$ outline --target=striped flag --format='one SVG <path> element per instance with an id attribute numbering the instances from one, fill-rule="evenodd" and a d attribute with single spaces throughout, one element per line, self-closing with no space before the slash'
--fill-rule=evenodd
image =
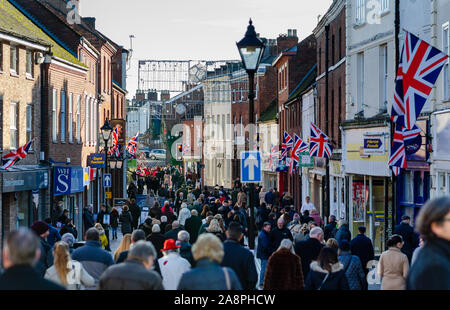
<path id="1" fill-rule="evenodd" d="M 137 134 L 132 138 L 131 139 L 128 143 L 127 148 L 128 153 L 132 155 L 132 157 L 135 157 L 136 155 L 137 141 L 139 134 L 139 132 L 137 132 Z"/>
<path id="2" fill-rule="evenodd" d="M 25 145 L 21 147 L 15 151 L 9 153 L 3 156 L 2 159 L 3 166 L 1 168 L 6 170 L 14 165 L 19 161 L 27 157 L 30 148 L 32 144 L 38 138 L 34 138 Z"/>

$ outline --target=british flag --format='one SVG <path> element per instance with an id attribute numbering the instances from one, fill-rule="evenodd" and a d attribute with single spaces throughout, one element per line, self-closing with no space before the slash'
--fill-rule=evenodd
<path id="1" fill-rule="evenodd" d="M 21 147 L 15 151 L 9 153 L 3 156 L 2 159 L 3 166 L 1 168 L 6 170 L 14 165 L 19 161 L 27 156 L 30 148 L 32 144 L 37 138 L 34 138 L 25 145 Z"/>
<path id="2" fill-rule="evenodd" d="M 309 148 L 309 152 L 311 157 L 316 156 L 314 157 L 326 158 L 331 159 L 333 148 L 330 142 L 329 137 L 324 134 L 318 127 L 311 123 L 311 132 Z"/>
<path id="3" fill-rule="evenodd" d="M 120 149 L 118 143 L 118 136 L 119 138 L 118 130 L 119 129 L 115 128 L 112 133 L 112 142 L 113 146 L 112 147 L 108 152 L 109 155 L 111 155 L 113 154 L 118 157 L 120 154 Z"/>
<path id="4" fill-rule="evenodd" d="M 136 156 L 137 141 L 139 134 L 139 132 L 137 132 L 137 134 L 132 138 L 131 139 L 128 143 L 127 148 L 128 153 L 134 157 Z"/>
<path id="5" fill-rule="evenodd" d="M 270 154 L 269 157 L 269 169 L 272 169 L 272 167 L 274 159 L 278 159 L 279 156 L 278 145 L 273 145 L 271 148 Z"/>
<path id="6" fill-rule="evenodd" d="M 281 160 L 284 161 L 286 160 L 288 151 L 292 149 L 293 145 L 293 140 L 291 136 L 285 131 L 284 134 L 282 146 L 281 155 Z"/>
<path id="7" fill-rule="evenodd" d="M 391 156 L 388 163 L 392 167 L 394 174 L 398 176 L 402 169 L 406 169 L 407 165 L 405 148 L 404 139 L 404 134 L 405 130 L 400 124 L 396 124 L 395 130 L 393 138 L 393 144 L 391 152 Z"/>
<path id="8" fill-rule="evenodd" d="M 291 153 L 290 172 L 291 175 L 292 173 L 294 168 L 298 165 L 300 158 L 300 153 L 308 150 L 308 144 L 307 144 L 296 134 L 294 134 L 294 144 L 293 149 Z"/>
<path id="9" fill-rule="evenodd" d="M 395 90 L 394 95 L 394 102 L 392 107 L 391 118 L 395 123 L 398 123 L 409 130 L 413 128 L 419 115 L 423 108 L 441 71 L 447 60 L 447 55 L 409 32 L 405 31 L 405 42 L 402 50 L 402 54 L 397 73 Z"/>

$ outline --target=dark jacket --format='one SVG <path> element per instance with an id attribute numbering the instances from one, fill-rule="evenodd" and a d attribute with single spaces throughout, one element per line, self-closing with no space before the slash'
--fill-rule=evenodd
<path id="1" fill-rule="evenodd" d="M 116 264 L 124 263 L 127 260 L 128 256 L 129 250 L 127 250 L 120 253 L 118 258 L 116 262 Z M 159 266 L 157 258 L 155 258 L 153 266 L 154 266 L 154 271 L 161 275 L 161 273 L 160 266 Z"/>
<path id="2" fill-rule="evenodd" d="M 366 285 L 365 283 L 366 277 L 362 267 L 360 259 L 355 255 L 351 255 L 350 252 L 342 252 L 339 257 L 339 261 L 343 264 L 345 273 L 348 281 L 349 289 L 352 290 L 360 290 L 365 289 Z"/>
<path id="3" fill-rule="evenodd" d="M 258 278 L 258 274 L 256 270 L 255 261 L 253 254 L 247 249 L 242 246 L 234 240 L 227 240 L 223 243 L 224 251 L 224 256 L 221 265 L 233 269 L 238 277 L 242 287 L 244 290 L 248 290 L 255 289 Z"/>
<path id="4" fill-rule="evenodd" d="M 49 226 L 49 234 L 47 237 L 47 243 L 52 247 L 57 242 L 61 240 L 62 233 L 58 232 L 58 230 L 52 226 L 50 224 Z"/>
<path id="5" fill-rule="evenodd" d="M 190 235 L 190 241 L 193 245 L 195 243 L 198 237 L 198 233 L 200 228 L 202 225 L 202 221 L 200 217 L 198 216 L 191 216 L 190 218 L 186 219 L 185 224 L 185 229 Z"/>
<path id="6" fill-rule="evenodd" d="M 273 251 L 272 250 L 270 243 L 270 233 L 266 232 L 265 230 L 261 230 L 261 232 L 259 233 L 257 245 L 256 257 L 260 259 L 268 260 Z"/>
<path id="7" fill-rule="evenodd" d="M 39 237 L 40 241 L 41 249 L 41 255 L 39 261 L 35 264 L 35 269 L 43 278 L 45 275 L 46 270 L 52 266 L 54 260 L 52 248 L 45 239 Z"/>
<path id="8" fill-rule="evenodd" d="M 167 232 L 164 236 L 166 239 L 166 240 L 169 239 L 174 239 L 176 241 L 178 237 L 177 238 L 178 234 L 178 231 L 179 233 L 182 229 L 183 228 L 179 227 L 175 229 L 173 229 Z"/>
<path id="9" fill-rule="evenodd" d="M 324 239 L 327 240 L 331 238 L 334 238 L 337 231 L 336 224 L 336 222 L 334 221 L 328 224 L 324 227 Z"/>
<path id="10" fill-rule="evenodd" d="M 339 262 L 333 265 L 332 266 L 332 272 L 324 282 L 325 277 L 329 272 L 321 268 L 318 262 L 312 262 L 310 268 L 310 272 L 307 278 L 305 288 L 307 290 L 318 290 L 320 287 L 320 290 L 349 290 L 348 282 L 344 270 L 344 266 Z"/>
<path id="11" fill-rule="evenodd" d="M 242 288 L 238 278 L 234 271 L 230 268 L 222 267 L 218 264 L 207 259 L 202 259 L 196 262 L 196 267 L 185 273 L 182 276 L 178 286 L 178 290 L 227 290 L 226 278 L 224 268 L 226 268 L 230 282 L 230 286 L 232 290 L 242 290 Z"/>
<path id="12" fill-rule="evenodd" d="M 324 245 L 314 238 L 308 238 L 308 239 L 296 242 L 294 247 L 296 255 L 300 256 L 301 260 L 303 275 L 308 275 L 310 269 L 310 265 L 313 260 L 317 260 L 319 254 Z"/>
<path id="13" fill-rule="evenodd" d="M 266 193 L 264 199 L 266 203 L 266 204 L 270 204 L 273 205 L 274 203 L 274 197 L 275 199 L 273 192 L 270 191 Z"/>
<path id="14" fill-rule="evenodd" d="M 129 205 L 129 210 L 131 214 L 132 218 L 133 227 L 137 227 L 138 223 L 139 223 L 139 219 L 141 215 L 141 211 L 140 207 L 136 204 L 135 203 Z"/>
<path id="15" fill-rule="evenodd" d="M 124 235 L 128 233 L 132 233 L 132 223 L 133 219 L 131 213 L 128 211 L 123 211 L 120 216 L 119 219 L 122 225 L 121 230 L 123 234 Z"/>
<path id="16" fill-rule="evenodd" d="M 301 259 L 297 255 L 292 253 L 289 249 L 283 248 L 273 253 L 269 259 L 267 264 L 264 281 L 264 290 L 304 290 L 304 279 L 302 270 Z"/>
<path id="17" fill-rule="evenodd" d="M 164 244 L 164 242 L 166 239 L 164 235 L 160 233 L 151 233 L 146 239 L 146 240 L 151 242 L 154 246 L 157 253 L 157 257 L 160 258 L 163 256 L 161 249 L 163 248 Z"/>
<path id="18" fill-rule="evenodd" d="M 60 232 L 61 236 L 67 233 L 71 233 L 75 238 L 75 240 L 78 236 L 78 233 L 76 229 L 73 225 L 69 224 L 71 225 L 65 225 L 61 228 Z"/>
<path id="19" fill-rule="evenodd" d="M 349 242 L 350 242 L 351 238 L 351 234 L 349 230 L 349 228 L 347 224 L 345 224 L 341 226 L 337 231 L 334 238 L 336 239 L 339 244 L 340 244 L 341 241 L 345 240 Z"/>
<path id="20" fill-rule="evenodd" d="M 111 212 L 110 221 L 111 224 L 109 225 L 113 228 L 117 228 L 119 225 L 119 214 L 115 212 Z"/>
<path id="21" fill-rule="evenodd" d="M 193 266 L 195 265 L 195 261 L 194 261 L 192 252 L 191 250 L 192 246 L 191 244 L 187 242 L 185 242 L 178 244 L 182 247 L 179 248 L 179 253 L 181 257 L 189 261 L 192 267 Z"/>
<path id="22" fill-rule="evenodd" d="M 374 250 L 371 239 L 366 236 L 362 234 L 358 234 L 355 238 L 351 240 L 350 244 L 351 252 L 354 255 L 358 256 L 361 262 L 364 271 L 367 273 L 367 264 L 369 261 L 374 259 Z"/>
<path id="23" fill-rule="evenodd" d="M 94 222 L 93 214 L 86 208 L 85 207 L 83 214 L 83 222 L 85 231 L 87 231 L 87 230 L 95 225 L 95 220 Z"/>
<path id="24" fill-rule="evenodd" d="M 271 232 L 270 236 L 271 242 L 272 251 L 273 251 L 277 250 L 283 239 L 289 239 L 293 242 L 293 237 L 290 231 L 290 230 L 285 227 L 284 226 L 281 230 L 277 227 L 275 227 Z"/>
<path id="25" fill-rule="evenodd" d="M 398 234 L 402 236 L 404 243 L 404 244 L 401 250 L 408 258 L 409 262 L 411 262 L 412 254 L 418 243 L 418 237 L 413 228 L 408 224 L 403 222 L 396 226 L 394 230 L 394 234 Z"/>
<path id="26" fill-rule="evenodd" d="M 105 271 L 100 279 L 98 286 L 99 290 L 163 290 L 162 280 L 159 274 L 151 270 L 147 270 L 141 262 L 137 260 L 129 259 L 123 263 L 112 266 Z"/>
<path id="27" fill-rule="evenodd" d="M 419 253 L 414 263 L 411 267 L 407 280 L 406 287 L 407 290 L 450 290 L 450 242 L 446 240 L 437 238 L 432 240 L 427 241 Z"/>
<path id="28" fill-rule="evenodd" d="M 65 290 L 65 288 L 53 282 L 43 278 L 33 267 L 29 266 L 14 266 L 6 269 L 4 273 L 0 275 L 0 291 L 3 290 Z"/>
<path id="29" fill-rule="evenodd" d="M 101 243 L 98 241 L 87 241 L 84 246 L 80 247 L 73 251 L 72 255 L 72 259 L 77 261 L 81 263 L 88 273 L 94 278 L 97 284 L 104 271 L 110 266 L 114 264 L 114 262 L 111 254 L 101 248 Z"/>
<path id="30" fill-rule="evenodd" d="M 98 214 L 97 219 L 97 223 L 100 223 L 105 230 L 108 229 L 109 225 L 110 224 L 105 224 L 104 221 L 104 215 L 110 215 L 110 212 L 108 211 L 100 211 Z"/>

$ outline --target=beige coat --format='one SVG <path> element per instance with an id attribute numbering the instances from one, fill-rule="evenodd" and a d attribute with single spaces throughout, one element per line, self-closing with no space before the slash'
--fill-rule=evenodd
<path id="1" fill-rule="evenodd" d="M 240 207 L 242 204 L 242 203 L 246 203 L 247 199 L 247 196 L 245 192 L 239 192 L 237 196 L 237 203 Z"/>
<path id="2" fill-rule="evenodd" d="M 395 247 L 391 247 L 386 251 L 382 253 L 378 266 L 378 273 L 382 279 L 381 290 L 405 290 L 405 283 L 409 270 L 409 262 L 407 256 L 401 252 L 399 248 Z"/>

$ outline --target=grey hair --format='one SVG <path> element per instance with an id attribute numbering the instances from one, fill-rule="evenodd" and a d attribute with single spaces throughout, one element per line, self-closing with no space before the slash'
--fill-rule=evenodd
<path id="1" fill-rule="evenodd" d="M 198 211 L 196 210 L 192 210 L 191 213 L 191 215 L 196 216 L 198 216 Z"/>
<path id="2" fill-rule="evenodd" d="M 278 247 L 277 251 L 282 249 L 284 248 L 289 249 L 292 254 L 295 254 L 292 241 L 289 239 L 283 239 L 280 244 L 279 249 Z"/>
<path id="3" fill-rule="evenodd" d="M 172 225 L 172 229 L 174 229 L 180 227 L 180 222 L 177 220 L 173 222 Z"/>
<path id="4" fill-rule="evenodd" d="M 21 228 L 11 232 L 6 236 L 5 250 L 8 254 L 9 259 L 13 265 L 22 265 L 33 266 L 36 262 L 37 251 L 40 250 L 40 242 L 36 235 L 30 230 L 25 228 Z"/>
<path id="5" fill-rule="evenodd" d="M 132 258 L 137 259 L 143 261 L 148 261 L 151 257 L 155 258 L 156 256 L 156 251 L 154 245 L 149 241 L 139 240 L 141 241 L 136 242 L 129 252 L 128 258 Z"/>
<path id="6" fill-rule="evenodd" d="M 152 227 L 152 233 L 157 233 L 161 232 L 161 230 L 159 224 L 154 224 Z"/>
<path id="7" fill-rule="evenodd" d="M 323 235 L 324 234 L 322 229 L 319 227 L 313 227 L 315 228 L 311 229 L 310 234 L 311 237 Z"/>
<path id="8" fill-rule="evenodd" d="M 62 241 L 66 242 L 69 246 L 70 247 L 72 247 L 75 242 L 75 238 L 74 238 L 73 234 L 69 233 L 65 233 L 61 238 L 61 242 Z"/>
<path id="9" fill-rule="evenodd" d="M 180 242 L 189 242 L 190 238 L 190 236 L 189 232 L 188 232 L 184 230 L 183 230 L 179 232 L 178 233 L 177 237 Z"/>

